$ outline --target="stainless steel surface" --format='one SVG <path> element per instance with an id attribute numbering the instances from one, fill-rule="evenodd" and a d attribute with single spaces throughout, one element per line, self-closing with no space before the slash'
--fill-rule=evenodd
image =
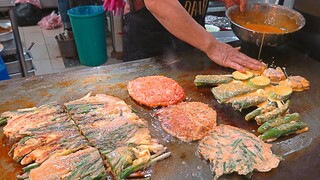
<path id="1" fill-rule="evenodd" d="M 13 39 L 2 43 L 4 47 L 4 49 L 0 54 L 5 56 L 6 55 L 11 55 L 16 54 L 16 46 L 14 41 Z"/>
<path id="2" fill-rule="evenodd" d="M 22 73 L 23 77 L 26 77 L 27 75 L 26 65 L 23 53 L 23 49 L 22 46 L 19 32 L 18 27 L 18 25 L 15 18 L 15 14 L 13 10 L 14 5 L 14 0 L 0 0 L 0 12 L 4 12 L 8 11 L 9 12 L 10 20 L 12 27 L 14 39 L 16 46 L 16 51 L 18 55 L 19 61 L 22 68 Z"/>
<path id="3" fill-rule="evenodd" d="M 15 5 L 14 2 L 14 0 L 0 0 L 0 12 L 7 11 L 12 7 Z"/>
<path id="4" fill-rule="evenodd" d="M 30 69 L 27 70 L 27 75 L 28 77 L 35 76 L 35 71 L 36 71 L 33 64 L 31 64 Z M 9 77 L 12 79 L 23 78 L 23 76 L 21 72 L 19 72 L 15 73 L 9 74 Z M 29 69 L 29 64 L 28 67 Z"/>
<path id="5" fill-rule="evenodd" d="M 218 41 L 227 43 L 237 41 L 239 40 L 232 31 L 220 31 L 218 32 L 212 32 L 211 34 L 215 36 Z"/>
<path id="6" fill-rule="evenodd" d="M 255 3 L 251 4 L 248 4 L 243 12 L 240 12 L 239 6 L 233 6 L 229 8 L 226 12 L 226 16 L 230 19 L 232 29 L 237 37 L 242 41 L 248 43 L 255 44 L 259 46 L 262 42 L 262 38 L 264 33 L 264 40 L 263 45 L 266 46 L 277 46 L 281 45 L 285 43 L 298 31 L 305 25 L 305 19 L 301 14 L 296 11 L 286 7 L 278 5 L 274 5 L 263 3 Z M 278 34 L 265 33 L 256 32 L 242 26 L 248 23 L 270 25 L 275 26 L 280 28 L 284 28 L 289 32 Z"/>
<path id="7" fill-rule="evenodd" d="M 10 19 L 11 23 L 14 37 L 14 40 L 16 45 L 16 49 L 17 53 L 21 68 L 22 76 L 24 77 L 28 76 L 27 68 L 26 63 L 24 58 L 23 49 L 20 36 L 17 22 L 15 18 L 15 14 L 13 9 L 11 7 L 9 11 Z"/>
<path id="8" fill-rule="evenodd" d="M 0 33 L 0 42 L 8 41 L 13 39 L 13 37 L 12 28 L 10 31 L 6 32 Z M 11 24 L 9 20 L 0 20 L 0 26 L 4 28 L 11 28 Z"/>
<path id="9" fill-rule="evenodd" d="M 196 88 L 193 82 L 196 74 L 226 74 L 233 71 L 216 65 L 202 53 L 198 51 L 188 51 L 175 56 L 143 60 L 62 73 L 32 77 L 0 82 L 0 113 L 7 110 L 37 106 L 53 101 L 62 103 L 82 97 L 90 91 L 94 94 L 105 93 L 122 99 L 138 111 L 140 117 L 145 118 L 149 123 L 149 128 L 154 138 L 156 138 L 172 152 L 172 156 L 165 160 L 158 163 L 150 168 L 152 179 L 166 179 L 183 180 L 188 179 L 192 180 L 197 179 L 205 180 L 213 178 L 208 162 L 203 161 L 196 154 L 197 142 L 184 143 L 175 139 L 163 131 L 159 125 L 159 121 L 153 116 L 154 110 L 146 108 L 135 103 L 129 96 L 126 89 L 127 82 L 140 76 L 157 75 L 163 75 L 174 79 L 184 88 L 188 101 L 199 101 L 208 104 L 216 110 L 218 115 L 218 124 L 228 124 L 245 129 L 254 133 L 258 126 L 253 122 L 246 122 L 243 117 L 248 111 L 239 112 L 233 110 L 231 106 L 219 104 L 214 98 L 208 87 Z M 305 133 L 281 138 L 273 143 L 273 153 L 284 157 L 278 168 L 266 173 L 253 172 L 252 180 L 268 179 L 276 180 L 291 179 L 318 179 L 320 175 L 319 169 L 320 165 L 320 112 L 319 108 L 320 100 L 320 63 L 309 57 L 297 48 L 285 45 L 277 47 L 264 49 L 262 57 L 266 63 L 285 67 L 288 75 L 300 75 L 310 80 L 311 86 L 309 90 L 301 92 L 294 92 L 291 97 L 292 104 L 289 111 L 301 114 L 301 120 L 307 123 L 310 129 Z M 13 172 L 17 173 L 19 166 L 5 154 L 10 149 L 9 145 L 0 146 L 0 151 L 3 155 L 0 165 L 0 178 Z M 242 51 L 251 56 L 255 56 L 258 50 L 256 46 L 243 47 Z M 220 179 L 246 179 L 245 176 L 231 175 L 223 175 Z M 2 142 L 7 143 L 3 137 Z M 0 132 L 0 137 L 4 136 Z"/>
<path id="10" fill-rule="evenodd" d="M 19 61 L 17 60 L 15 55 L 14 55 L 10 57 L 3 56 L 8 73 L 11 74 L 21 73 L 21 67 Z M 26 67 L 27 67 L 27 71 L 34 69 L 34 67 L 32 63 L 33 58 L 30 52 L 31 51 L 26 51 L 28 52 L 24 53 L 25 57 Z"/>

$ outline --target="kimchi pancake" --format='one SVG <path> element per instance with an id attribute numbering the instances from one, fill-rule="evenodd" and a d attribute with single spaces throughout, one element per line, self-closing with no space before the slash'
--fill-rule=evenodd
<path id="1" fill-rule="evenodd" d="M 140 104 L 150 107 L 165 106 L 176 104 L 180 102 L 186 98 L 185 92 L 181 86 L 174 80 L 170 78 L 162 76 L 147 76 L 145 77 L 140 77 L 129 82 L 127 86 L 128 92 L 131 97 Z"/>
<path id="2" fill-rule="evenodd" d="M 198 149 L 200 153 L 206 160 L 210 161 L 212 166 L 212 170 L 215 174 L 213 179 L 217 179 L 224 174 L 229 174 L 235 172 L 241 175 L 246 175 L 250 174 L 254 170 L 262 172 L 267 172 L 279 165 L 280 158 L 272 153 L 271 148 L 272 145 L 264 142 L 253 134 L 239 128 L 228 125 L 222 125 L 224 124 L 218 126 L 208 133 L 208 135 L 201 140 Z"/>
<path id="3" fill-rule="evenodd" d="M 160 109 L 155 113 L 161 123 L 162 128 L 168 133 L 176 137 L 181 140 L 186 142 L 191 141 L 202 139 L 203 137 L 207 135 L 208 131 L 216 126 L 216 111 L 214 110 L 206 104 L 199 102 L 183 102 L 176 105 L 172 105 Z"/>

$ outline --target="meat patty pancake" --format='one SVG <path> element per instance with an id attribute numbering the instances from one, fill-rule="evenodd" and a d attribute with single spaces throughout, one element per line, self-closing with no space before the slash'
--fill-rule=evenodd
<path id="1" fill-rule="evenodd" d="M 162 128 L 168 133 L 174 136 L 183 141 L 187 142 L 201 139 L 206 136 L 209 130 L 213 129 L 216 125 L 216 111 L 214 110 L 206 104 L 199 102 L 183 102 L 176 105 L 172 105 L 160 109 L 156 112 L 156 116 L 158 116 L 159 121 L 161 121 Z"/>
<path id="2" fill-rule="evenodd" d="M 136 101 L 141 104 L 145 105 L 149 107 L 166 106 L 179 103 L 186 98 L 185 92 L 181 86 L 177 82 L 170 78 L 162 76 L 147 76 L 145 77 L 140 77 L 136 79 L 129 82 L 127 86 L 128 91 L 130 96 Z"/>
<path id="3" fill-rule="evenodd" d="M 264 143 L 261 139 L 257 137 L 253 134 L 246 131 L 245 130 L 228 125 L 220 125 L 209 132 L 207 136 L 200 141 L 198 149 L 201 155 L 207 160 L 209 160 L 212 166 L 212 170 L 215 174 L 214 179 L 218 179 L 221 175 L 236 172 L 241 175 L 248 175 L 254 170 L 262 172 L 267 172 L 279 165 L 280 158 L 272 153 L 271 148 L 271 144 Z"/>

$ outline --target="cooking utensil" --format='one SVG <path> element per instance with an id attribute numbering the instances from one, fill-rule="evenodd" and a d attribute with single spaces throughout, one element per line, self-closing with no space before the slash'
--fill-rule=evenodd
<path id="1" fill-rule="evenodd" d="M 241 12 L 238 6 L 233 6 L 226 10 L 226 16 L 230 19 L 231 23 L 231 27 L 236 36 L 242 41 L 247 43 L 254 44 L 259 46 L 262 44 L 263 34 L 264 34 L 263 46 L 278 46 L 283 44 L 288 41 L 291 37 L 305 25 L 305 19 L 301 14 L 294 10 L 283 6 L 264 3 L 253 3 L 246 6 L 243 12 Z M 244 25 L 249 24 L 256 24 L 274 26 L 280 28 L 284 28 L 287 32 L 279 33 L 257 32 L 253 30 L 244 27 Z"/>
<path id="2" fill-rule="evenodd" d="M 13 39 L 13 34 L 12 29 L 9 30 L 11 31 L 0 33 L 0 42 L 8 41 Z M 11 23 L 9 20 L 0 20 L 0 26 L 4 28 L 11 28 Z"/>

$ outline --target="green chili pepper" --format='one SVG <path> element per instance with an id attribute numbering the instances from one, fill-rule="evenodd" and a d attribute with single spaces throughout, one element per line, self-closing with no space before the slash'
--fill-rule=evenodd
<path id="1" fill-rule="evenodd" d="M 281 125 L 284 124 L 288 123 L 292 121 L 299 121 L 300 117 L 298 113 L 295 113 L 291 114 L 287 114 L 286 116 L 282 117 L 276 118 L 269 120 L 260 126 L 257 131 L 260 133 L 263 133 L 270 129 Z"/>
<path id="2" fill-rule="evenodd" d="M 303 122 L 299 121 L 299 122 L 292 121 L 292 122 L 275 127 L 263 133 L 260 137 L 263 141 L 272 141 L 280 137 L 281 136 L 287 135 L 295 133 L 300 130 L 307 128 L 307 124 Z"/>

